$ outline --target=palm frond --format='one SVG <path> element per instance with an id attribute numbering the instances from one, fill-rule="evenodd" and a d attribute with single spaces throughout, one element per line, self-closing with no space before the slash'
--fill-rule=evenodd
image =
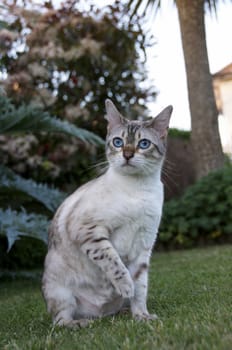
<path id="1" fill-rule="evenodd" d="M 52 212 L 57 208 L 67 195 L 59 190 L 53 188 L 49 188 L 46 184 L 37 183 L 30 179 L 25 179 L 20 176 L 16 174 L 8 168 L 0 164 L 0 192 L 9 194 L 7 195 L 13 194 L 17 191 L 18 193 L 22 193 L 30 197 L 43 204 L 46 208 Z"/>
<path id="2" fill-rule="evenodd" d="M 129 0 L 127 5 L 127 9 L 131 12 L 131 18 L 133 18 L 138 12 L 141 7 L 143 9 L 142 16 L 143 16 L 147 13 L 148 9 L 150 9 L 156 13 L 159 8 L 160 8 L 161 4 L 161 0 Z"/>
<path id="3" fill-rule="evenodd" d="M 162 0 L 129 0 L 127 4 L 127 10 L 131 12 L 131 18 L 138 13 L 139 9 L 142 8 L 144 9 L 142 15 L 145 15 L 150 8 L 155 14 L 159 8 L 160 10 Z M 205 0 L 204 3 L 208 8 L 210 12 L 217 14 L 217 6 L 218 0 Z M 176 1 L 174 0 L 174 4 Z M 191 8 L 191 3 L 190 6 Z"/>
<path id="4" fill-rule="evenodd" d="M 16 108 L 10 100 L 10 99 L 4 96 L 0 95 L 0 134 L 23 132 L 35 132 L 33 133 L 43 132 L 64 133 L 78 138 L 85 142 L 91 143 L 95 145 L 101 145 L 105 143 L 100 137 L 93 133 L 84 129 L 76 127 L 76 126 L 66 121 L 62 121 L 54 117 L 52 117 L 46 112 L 32 105 L 27 106 L 22 104 L 20 107 Z"/>
<path id="5" fill-rule="evenodd" d="M 207 5 L 210 12 L 216 14 L 217 12 L 217 0 L 205 0 L 205 5 Z"/>
<path id="6" fill-rule="evenodd" d="M 11 249 L 16 240 L 23 236 L 35 238 L 41 240 L 47 245 L 47 230 L 49 223 L 48 219 L 45 216 L 31 213 L 30 214 L 23 210 L 20 212 L 14 211 L 10 209 L 4 210 L 0 209 L 0 235 L 7 237 L 8 243 L 8 251 Z"/>

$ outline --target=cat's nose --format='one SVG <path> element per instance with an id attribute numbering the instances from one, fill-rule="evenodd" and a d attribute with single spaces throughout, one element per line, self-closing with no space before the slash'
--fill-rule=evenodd
<path id="1" fill-rule="evenodd" d="M 134 156 L 134 152 L 130 150 L 124 150 L 123 154 L 124 158 L 128 161 L 130 159 Z"/>

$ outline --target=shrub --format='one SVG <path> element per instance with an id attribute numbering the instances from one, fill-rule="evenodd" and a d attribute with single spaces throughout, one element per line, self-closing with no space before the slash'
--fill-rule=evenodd
<path id="1" fill-rule="evenodd" d="M 41 183 L 37 183 L 30 179 L 25 179 L 15 173 L 4 165 L 0 165 L 0 265 L 5 268 L 26 267 L 30 267 L 37 266 L 43 259 L 45 251 L 45 245 L 47 241 L 47 229 L 51 215 L 63 200 L 67 194 Z M 31 105 L 21 105 L 16 108 L 9 98 L 0 95 L 0 135 L 10 134 L 15 136 L 17 134 L 24 135 L 34 131 L 37 133 L 42 132 L 64 133 L 70 136 L 78 138 L 87 143 L 91 143 L 95 145 L 100 145 L 104 144 L 103 140 L 93 133 L 69 123 L 70 122 L 58 120 L 42 110 Z M 9 255 L 5 253 L 10 251 L 16 241 L 16 245 Z M 24 236 L 23 243 L 17 241 Z"/>
<path id="2" fill-rule="evenodd" d="M 187 189 L 185 193 L 180 199 L 167 202 L 164 206 L 163 216 L 160 228 L 159 239 L 159 246 L 163 248 L 183 248 L 206 244 L 232 242 L 232 165 L 228 164 L 222 169 L 211 173 Z"/>
<path id="3" fill-rule="evenodd" d="M 145 49 L 154 43 L 148 32 L 144 33 L 142 26 L 143 20 L 138 15 L 131 20 L 123 2 L 117 1 L 113 4 L 99 8 L 90 1 L 86 0 L 84 6 L 77 0 L 64 1 L 54 4 L 50 1 L 36 1 L 26 0 L 22 3 L 18 1 L 12 3 L 5 0 L 0 12 L 0 83 L 17 106 L 23 102 L 45 109 L 48 114 L 55 115 L 61 120 L 66 120 L 83 129 L 91 131 L 104 138 L 106 131 L 106 122 L 103 118 L 105 112 L 104 101 L 108 97 L 113 99 L 128 118 L 148 115 L 147 103 L 155 98 L 156 92 L 153 84 L 143 84 L 148 79 L 145 63 Z M 28 142 L 20 135 L 13 139 L 7 135 L 0 139 L 0 154 L 2 149 L 5 164 L 22 176 L 32 178 L 36 181 L 54 185 L 66 192 L 72 192 L 78 186 L 89 180 L 95 174 L 93 169 L 85 170 L 102 160 L 103 147 L 96 149 L 93 144 L 85 144 L 80 140 L 66 135 L 58 136 L 46 134 L 34 135 L 34 129 L 30 139 L 32 147 L 28 147 Z M 12 152 L 19 144 L 23 146 L 24 152 Z"/>
<path id="4" fill-rule="evenodd" d="M 6 272 L 5 270 L 13 270 L 15 271 L 25 269 L 25 270 L 36 269 L 40 269 L 43 265 L 44 259 L 47 249 L 47 245 L 42 240 L 30 237 L 23 237 L 15 242 L 13 246 L 9 252 L 7 250 L 9 246 L 7 239 L 4 237 L 0 236 L 0 265 L 2 269 Z M 46 229 L 43 234 L 46 235 Z"/>
<path id="5" fill-rule="evenodd" d="M 189 131 L 179 129 L 175 128 L 170 128 L 169 131 L 169 136 L 174 137 L 185 140 L 190 140 L 191 132 Z"/>

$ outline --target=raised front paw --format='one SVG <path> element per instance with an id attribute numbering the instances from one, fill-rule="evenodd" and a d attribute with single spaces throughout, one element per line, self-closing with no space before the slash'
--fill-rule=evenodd
<path id="1" fill-rule="evenodd" d="M 114 285 L 118 294 L 122 296 L 124 298 L 132 298 L 134 295 L 134 283 L 129 273 L 129 271 L 127 274 L 116 280 L 115 279 Z"/>

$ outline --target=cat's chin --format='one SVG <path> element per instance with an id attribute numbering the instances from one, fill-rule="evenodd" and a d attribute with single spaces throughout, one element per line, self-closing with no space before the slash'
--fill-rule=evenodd
<path id="1" fill-rule="evenodd" d="M 130 164 L 121 164 L 123 165 L 118 166 L 115 168 L 116 172 L 123 175 L 128 175 L 133 176 L 143 175 L 144 171 L 140 167 Z"/>

